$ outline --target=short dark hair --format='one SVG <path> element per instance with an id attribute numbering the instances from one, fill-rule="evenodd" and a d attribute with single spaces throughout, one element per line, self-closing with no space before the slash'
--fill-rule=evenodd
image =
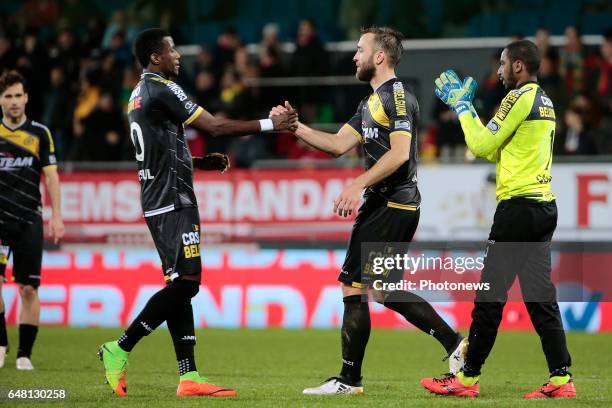
<path id="1" fill-rule="evenodd" d="M 402 33 L 392 28 L 388 27 L 371 26 L 361 29 L 361 35 L 369 33 L 375 34 L 374 40 L 377 46 L 384 51 L 393 67 L 397 66 L 400 61 L 403 51 L 402 41 L 404 37 Z"/>
<path id="2" fill-rule="evenodd" d="M 159 28 L 150 28 L 139 33 L 134 42 L 133 53 L 136 58 L 143 68 L 147 67 L 149 63 L 151 54 L 154 53 L 161 54 L 163 50 L 163 38 L 171 35 L 166 30 Z"/>
<path id="3" fill-rule="evenodd" d="M 532 42 L 528 40 L 521 40 L 510 43 L 506 47 L 508 58 L 511 63 L 518 60 L 522 61 L 529 73 L 533 75 L 537 74 L 540 64 L 540 54 L 536 45 Z"/>
<path id="4" fill-rule="evenodd" d="M 21 83 L 24 89 L 24 92 L 26 92 L 26 83 L 25 79 L 19 72 L 14 70 L 10 70 L 3 73 L 0 77 L 0 95 L 4 93 L 8 88 L 16 84 Z"/>

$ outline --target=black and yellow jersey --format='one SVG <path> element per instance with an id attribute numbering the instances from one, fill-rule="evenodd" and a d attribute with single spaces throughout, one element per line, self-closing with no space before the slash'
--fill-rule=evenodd
<path id="1" fill-rule="evenodd" d="M 47 127 L 33 120 L 26 119 L 22 125 L 16 128 L 12 128 L 4 122 L 0 123 L 0 223 L 7 220 L 30 223 L 34 219 L 42 216 L 42 207 L 40 191 L 41 168 L 48 166 L 56 166 L 55 150 L 52 135 Z"/>
<path id="2" fill-rule="evenodd" d="M 197 203 L 193 187 L 193 174 L 192 157 L 185 139 L 184 125 L 188 125 L 202 112 L 202 108 L 190 100 L 178 84 L 155 73 L 145 72 L 131 94 L 128 106 L 128 116 L 130 127 L 130 136 L 135 148 L 135 155 L 139 170 L 138 174 L 141 185 L 141 202 L 145 217 L 153 216 L 184 207 L 196 207 Z"/>
<path id="3" fill-rule="evenodd" d="M 419 208 L 421 198 L 417 185 L 417 148 L 419 117 L 419 108 L 416 98 L 408 89 L 403 82 L 395 78 L 391 78 L 376 88 L 372 94 L 362 100 L 355 114 L 344 126 L 351 130 L 363 146 L 366 170 L 370 169 L 391 147 L 391 137 L 411 137 L 410 157 L 396 171 L 376 184 L 367 188 L 364 194 L 366 199 L 373 194 L 381 196 L 387 200 L 388 206 L 412 210 Z"/>
<path id="4" fill-rule="evenodd" d="M 496 195 L 498 201 L 519 197 L 548 202 L 556 199 L 551 190 L 551 179 L 552 151 L 555 129 L 555 113 L 552 101 L 536 82 L 526 82 L 507 94 L 493 118 L 485 126 L 468 111 L 459 117 L 468 148 L 474 155 L 496 163 Z"/>

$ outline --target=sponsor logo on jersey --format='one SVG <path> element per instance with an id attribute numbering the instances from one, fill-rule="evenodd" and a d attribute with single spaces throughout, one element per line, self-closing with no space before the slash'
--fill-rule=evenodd
<path id="1" fill-rule="evenodd" d="M 404 116 L 407 114 L 406 109 L 405 97 L 405 93 L 402 82 L 395 82 L 393 85 L 393 95 L 395 104 L 396 112 L 398 116 Z"/>
<path id="2" fill-rule="evenodd" d="M 0 153 L 0 171 L 12 171 L 17 170 L 21 168 L 28 167 L 32 167 L 34 158 L 32 156 L 28 157 L 16 157 L 6 156 Z"/>
<path id="3" fill-rule="evenodd" d="M 183 248 L 185 257 L 187 259 L 198 257 L 200 256 L 200 236 L 198 232 L 194 231 L 195 232 L 183 233 L 182 236 L 182 242 L 184 246 Z"/>
<path id="4" fill-rule="evenodd" d="M 138 176 L 140 181 L 148 180 L 152 180 L 155 178 L 154 177 L 151 173 L 150 169 L 146 168 L 148 169 L 143 169 L 138 171 Z"/>
<path id="5" fill-rule="evenodd" d="M 374 128 L 364 127 L 362 130 L 363 136 L 366 142 L 370 139 L 378 139 L 378 128 Z"/>
<path id="6" fill-rule="evenodd" d="M 541 97 L 542 104 L 544 104 L 544 105 L 552 108 L 553 106 L 552 100 L 548 97 L 543 95 Z"/>
<path id="7" fill-rule="evenodd" d="M 496 134 L 500 128 L 500 125 L 493 119 L 491 119 L 488 123 L 486 127 L 490 130 L 492 134 Z"/>
<path id="8" fill-rule="evenodd" d="M 128 114 L 134 110 L 140 109 L 142 105 L 142 97 L 138 96 L 129 101 L 128 103 L 127 112 Z"/>
<path id="9" fill-rule="evenodd" d="M 544 107 L 540 106 L 542 107 L 538 107 L 539 115 L 542 117 L 546 118 L 555 119 L 555 112 L 553 108 L 549 107 Z"/>
<path id="10" fill-rule="evenodd" d="M 396 130 L 401 129 L 408 130 L 406 131 L 411 131 L 411 124 L 409 120 L 399 120 L 395 121 L 395 128 Z"/>
<path id="11" fill-rule="evenodd" d="M 497 118 L 501 121 L 505 120 L 511 109 L 518 100 L 520 96 L 524 93 L 529 91 L 534 88 L 526 88 L 521 90 L 514 90 L 508 93 L 506 97 L 503 99 L 501 104 L 495 116 Z"/>
<path id="12" fill-rule="evenodd" d="M 132 92 L 130 96 L 130 100 L 134 99 L 135 97 L 139 96 L 141 89 L 140 90 L 140 85 L 137 85 Z"/>
<path id="13" fill-rule="evenodd" d="M 187 98 L 187 96 L 179 85 L 173 82 L 168 82 L 167 85 L 170 90 L 174 93 L 181 102 L 185 101 Z"/>

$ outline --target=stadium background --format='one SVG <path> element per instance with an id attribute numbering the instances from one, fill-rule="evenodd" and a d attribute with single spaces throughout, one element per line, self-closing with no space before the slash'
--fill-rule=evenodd
<path id="1" fill-rule="evenodd" d="M 575 268 L 607 281 L 612 270 L 612 50 L 612 8 L 607 1 L 392 1 L 248 1 L 244 0 L 166 2 L 156 1 L 3 1 L 0 5 L 0 70 L 18 68 L 29 82 L 28 116 L 51 127 L 61 164 L 62 206 L 68 234 L 61 246 L 46 245 L 41 290 L 42 324 L 81 327 L 118 327 L 126 324 L 161 284 L 158 259 L 141 216 L 133 153 L 126 126 L 125 105 L 140 72 L 129 51 L 135 34 L 142 28 L 159 25 L 170 30 L 183 56 L 179 82 L 200 105 L 214 113 L 234 118 L 266 117 L 270 107 L 287 99 L 297 104 L 303 121 L 333 131 L 349 118 L 368 87 L 354 79 L 353 55 L 360 25 L 393 24 L 406 34 L 405 52 L 397 74 L 411 83 L 421 105 L 419 185 L 423 196 L 422 217 L 416 238 L 418 242 L 485 241 L 495 205 L 493 167 L 468 157 L 456 116 L 433 98 L 433 78 L 449 66 L 475 77 L 479 83 L 476 103 L 481 116 L 488 117 L 505 94 L 494 74 L 500 49 L 512 38 L 535 38 L 542 52 L 541 83 L 555 103 L 558 121 L 553 184 L 561 214 L 555 240 L 570 244 L 555 251 L 555 271 L 562 266 L 560 260 L 578 246 L 585 249 Z M 189 131 L 190 145 L 195 156 L 214 151 L 229 153 L 233 168 L 226 174 L 198 173 L 195 186 L 203 222 L 205 286 L 194 301 L 198 327 L 241 328 L 326 328 L 338 326 L 342 311 L 340 289 L 335 281 L 352 221 L 331 216 L 331 203 L 344 184 L 360 171 L 359 151 L 334 161 L 296 141 L 290 134 L 254 135 L 239 139 L 215 139 Z M 606 285 L 579 283 L 593 300 L 561 304 L 567 329 L 592 332 L 612 330 L 612 304 L 600 300 Z M 471 305 L 437 293 L 437 307 L 454 326 L 467 328 Z M 531 329 L 524 307 L 514 302 L 505 310 L 504 329 Z M 376 327 L 405 328 L 404 321 L 373 304 L 373 322 Z M 3 289 L 9 325 L 15 323 L 18 312 L 16 286 L 7 284 Z M 560 278 L 560 284 L 577 284 Z"/>

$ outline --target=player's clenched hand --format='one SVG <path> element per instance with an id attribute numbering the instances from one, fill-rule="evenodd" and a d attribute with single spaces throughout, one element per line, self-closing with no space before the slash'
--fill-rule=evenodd
<path id="1" fill-rule="evenodd" d="M 350 216 L 356 209 L 361 199 L 363 188 L 359 184 L 352 183 L 345 187 L 340 195 L 334 200 L 333 212 L 338 215 L 344 217 Z"/>
<path id="2" fill-rule="evenodd" d="M 277 107 L 273 107 L 270 113 L 269 117 L 272 121 L 274 126 L 274 130 L 287 130 L 293 132 L 297 131 L 298 121 L 298 115 L 295 109 L 290 105 L 288 101 L 285 101 L 285 107 L 278 105 Z"/>
<path id="3" fill-rule="evenodd" d="M 224 154 L 218 153 L 211 153 L 201 157 L 193 157 L 193 167 L 202 170 L 218 170 L 223 173 L 230 167 L 229 160 L 228 156 Z"/>
<path id="4" fill-rule="evenodd" d="M 60 215 L 56 214 L 53 214 L 51 219 L 49 222 L 50 233 L 53 240 L 56 245 L 64 237 L 65 229 L 63 221 Z"/>

